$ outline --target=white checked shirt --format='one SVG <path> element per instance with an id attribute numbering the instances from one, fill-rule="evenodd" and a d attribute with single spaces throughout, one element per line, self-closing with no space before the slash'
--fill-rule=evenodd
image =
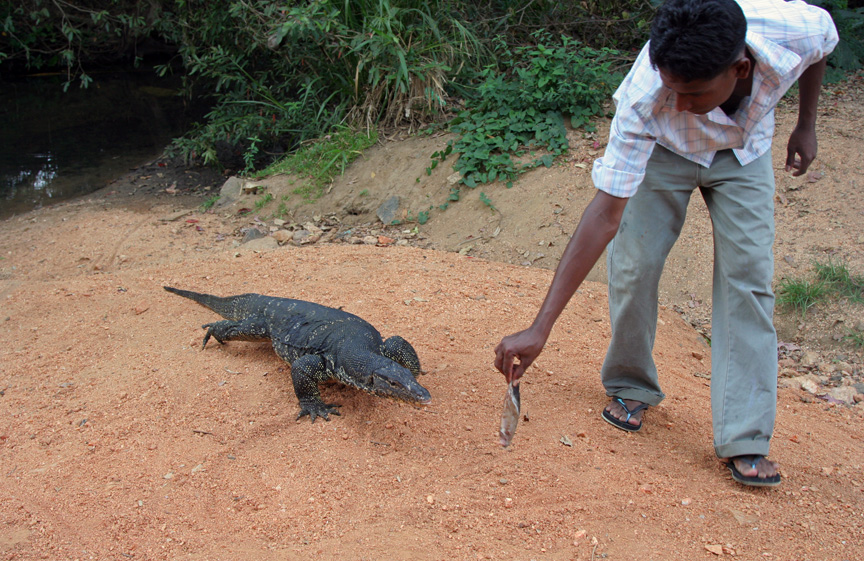
<path id="1" fill-rule="evenodd" d="M 774 130 L 774 106 L 807 68 L 831 52 L 838 42 L 838 35 L 830 15 L 822 9 L 797 0 L 737 0 L 747 19 L 746 45 L 756 61 L 754 72 L 752 94 L 742 100 L 736 113 L 728 117 L 719 107 L 704 115 L 675 111 L 675 93 L 663 85 L 658 72 L 651 67 L 647 43 L 613 97 L 617 110 L 611 125 L 609 142 L 603 156 L 594 162 L 592 178 L 596 187 L 614 196 L 626 198 L 635 194 L 644 176 L 647 163 L 656 143 L 679 155 L 705 167 L 709 167 L 717 151 L 731 148 L 742 166 L 750 163 L 770 149 Z"/>

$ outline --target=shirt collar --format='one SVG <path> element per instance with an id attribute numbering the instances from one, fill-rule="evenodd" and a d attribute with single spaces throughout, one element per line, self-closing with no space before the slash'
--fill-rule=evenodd
<path id="1" fill-rule="evenodd" d="M 753 91 L 757 92 L 763 89 L 773 90 L 780 87 L 783 76 L 791 72 L 801 61 L 800 56 L 793 52 L 756 33 L 748 31 L 745 37 L 745 42 L 756 62 L 754 73 Z M 674 97 L 671 91 L 663 87 L 662 82 L 656 69 L 652 69 L 656 82 L 656 86 L 659 90 L 656 98 L 652 99 L 646 96 L 634 103 L 633 108 L 646 120 L 661 112 L 674 112 Z M 740 109 L 745 109 L 751 104 L 763 108 L 758 112 L 763 113 L 766 105 L 774 106 L 761 95 L 750 96 L 743 99 Z M 730 124 L 733 120 L 717 108 L 707 115 L 712 121 L 722 124 Z"/>

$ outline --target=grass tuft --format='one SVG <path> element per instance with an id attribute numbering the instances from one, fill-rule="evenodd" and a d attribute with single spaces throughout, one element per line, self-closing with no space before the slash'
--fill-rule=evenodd
<path id="1" fill-rule="evenodd" d="M 325 187 L 336 177 L 344 172 L 348 165 L 361 155 L 363 151 L 377 142 L 377 133 L 374 129 L 368 132 L 359 132 L 347 126 L 341 126 L 333 133 L 306 145 L 298 151 L 258 172 L 250 176 L 255 179 L 278 174 L 293 174 L 304 180 L 304 184 L 293 191 L 313 201 L 322 195 Z"/>
<path id="2" fill-rule="evenodd" d="M 799 279 L 784 279 L 779 283 L 777 298 L 777 302 L 780 306 L 793 309 L 795 312 L 800 313 L 802 318 L 806 315 L 807 310 L 826 297 L 829 290 L 829 285 L 823 280 L 818 280 L 814 281 Z"/>

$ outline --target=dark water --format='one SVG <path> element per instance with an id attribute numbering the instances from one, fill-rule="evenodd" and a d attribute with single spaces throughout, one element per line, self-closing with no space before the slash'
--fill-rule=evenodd
<path id="1" fill-rule="evenodd" d="M 181 98 L 176 95 L 177 82 L 157 79 L 152 71 L 95 74 L 93 83 L 85 90 L 72 85 L 65 94 L 62 88 L 63 76 L 38 76 L 0 81 L 0 219 L 95 191 L 135 167 L 159 155 L 167 144 L 186 129 L 189 119 Z"/>

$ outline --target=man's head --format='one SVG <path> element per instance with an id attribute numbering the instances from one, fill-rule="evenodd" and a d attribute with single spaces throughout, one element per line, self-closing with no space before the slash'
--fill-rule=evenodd
<path id="1" fill-rule="evenodd" d="M 745 54 L 746 19 L 739 5 L 733 0 L 666 0 L 659 9 L 652 24 L 649 47 L 649 54 L 652 65 L 658 69 L 665 85 L 678 94 L 678 110 L 696 113 L 707 113 L 729 99 L 739 79 L 747 78 L 752 67 Z"/>
<path id="2" fill-rule="evenodd" d="M 739 59 L 744 50 L 747 25 L 745 17 L 739 5 L 733 0 L 666 0 L 659 9 L 651 26 L 649 53 L 652 65 L 687 81 L 698 79 L 708 80 L 715 77 Z"/>

